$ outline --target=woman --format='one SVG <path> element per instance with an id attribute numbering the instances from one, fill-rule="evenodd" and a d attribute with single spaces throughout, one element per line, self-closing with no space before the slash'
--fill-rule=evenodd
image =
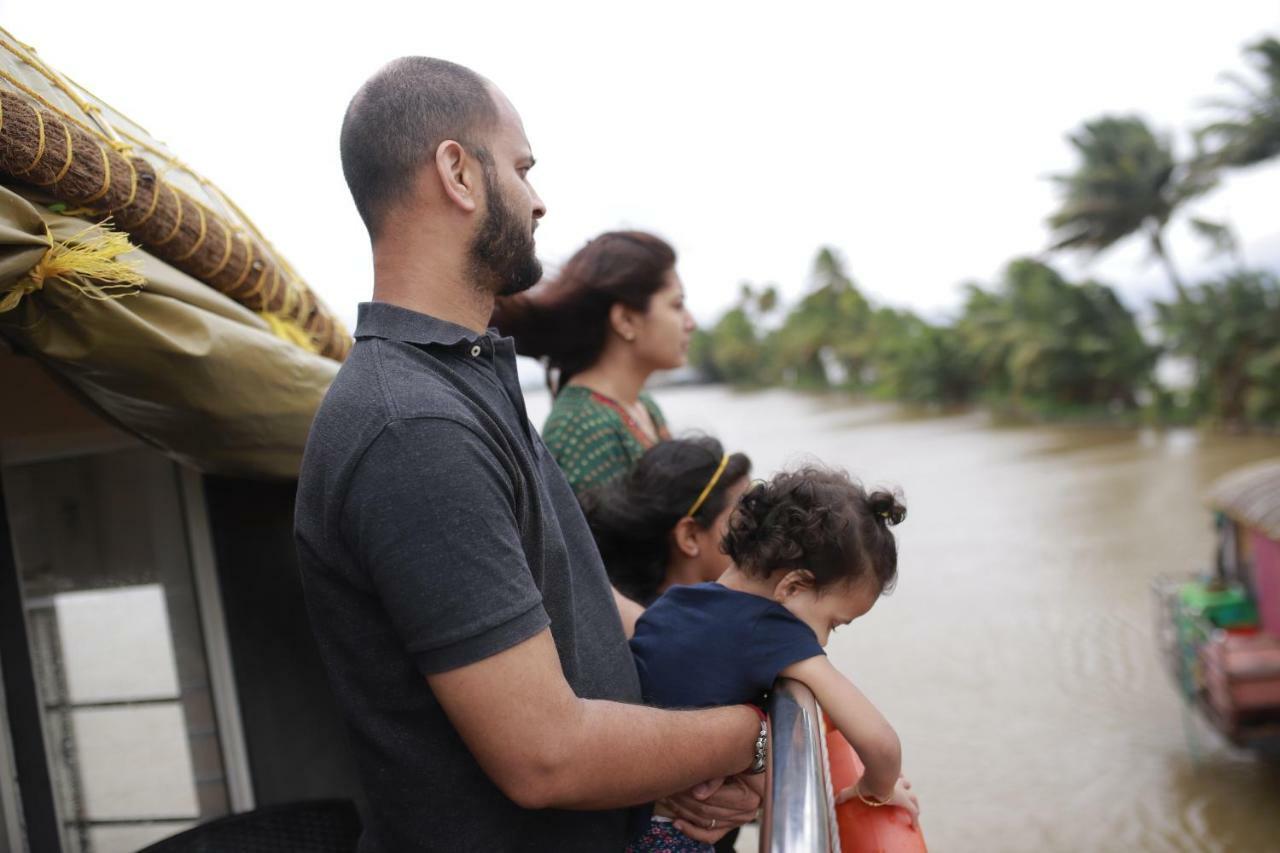
<path id="1" fill-rule="evenodd" d="M 742 453 L 726 454 L 720 442 L 708 436 L 660 442 L 644 454 L 629 474 L 606 485 L 583 493 L 580 499 L 613 584 L 623 594 L 646 607 L 670 586 L 701 583 L 717 579 L 729 565 L 729 557 L 719 548 L 733 508 L 749 484 L 750 460 Z"/>
<path id="2" fill-rule="evenodd" d="M 555 402 L 541 435 L 577 492 L 605 484 L 625 474 L 647 448 L 670 436 L 661 409 L 642 389 L 652 372 L 683 366 L 695 323 L 685 306 L 683 286 L 675 270 L 676 255 L 672 247 L 660 238 L 642 231 L 602 233 L 571 257 L 556 277 L 526 292 L 498 300 L 492 324 L 515 339 L 518 353 L 543 359 Z"/>

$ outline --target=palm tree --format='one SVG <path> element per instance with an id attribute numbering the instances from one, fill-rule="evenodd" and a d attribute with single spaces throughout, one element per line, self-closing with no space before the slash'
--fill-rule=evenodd
<path id="1" fill-rule="evenodd" d="M 1029 258 L 1011 261 L 996 289 L 989 291 L 970 284 L 964 313 L 956 327 L 965 350 L 973 360 L 986 388 L 999 395 L 1007 395 L 1016 406 L 1026 402 L 1068 406 L 1134 405 L 1137 390 L 1144 385 L 1154 359 L 1154 351 L 1143 340 L 1133 315 L 1119 300 L 1111 288 L 1095 282 L 1071 283 L 1049 266 Z"/>
<path id="2" fill-rule="evenodd" d="M 1158 305 L 1160 324 L 1171 352 L 1189 357 L 1195 365 L 1195 383 L 1192 401 L 1198 413 L 1231 426 L 1242 427 L 1253 423 L 1273 427 L 1280 426 L 1280 343 L 1275 330 L 1280 327 L 1280 279 L 1268 272 L 1237 271 L 1217 280 L 1204 282 L 1193 289 L 1189 299 L 1173 305 Z"/>
<path id="3" fill-rule="evenodd" d="M 1054 176 L 1063 193 L 1061 208 L 1047 220 L 1054 233 L 1053 249 L 1081 249 L 1097 254 L 1137 232 L 1145 235 L 1152 254 L 1161 261 L 1180 299 L 1186 299 L 1186 290 L 1164 244 L 1164 231 L 1171 218 L 1185 202 L 1211 189 L 1215 182 L 1212 172 L 1177 162 L 1168 139 L 1157 136 L 1141 118 L 1105 116 L 1087 123 L 1068 138 L 1081 158 L 1077 169 L 1071 174 Z"/>
<path id="4" fill-rule="evenodd" d="M 1261 75 L 1261 82 L 1253 83 L 1234 73 L 1226 76 L 1241 92 L 1239 99 L 1220 98 L 1211 103 L 1222 113 L 1222 118 L 1199 131 L 1209 145 L 1211 161 L 1217 165 L 1232 167 L 1248 167 L 1280 155 L 1280 40 L 1268 37 L 1248 47 L 1245 56 L 1252 55 L 1253 63 Z"/>

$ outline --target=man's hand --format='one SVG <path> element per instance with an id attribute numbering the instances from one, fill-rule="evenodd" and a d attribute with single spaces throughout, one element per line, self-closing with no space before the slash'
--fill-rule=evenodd
<path id="1" fill-rule="evenodd" d="M 762 802 L 765 774 L 748 774 L 710 780 L 683 792 L 665 798 L 662 802 L 677 819 L 674 823 L 675 828 L 696 841 L 715 843 L 730 830 L 755 819 Z"/>

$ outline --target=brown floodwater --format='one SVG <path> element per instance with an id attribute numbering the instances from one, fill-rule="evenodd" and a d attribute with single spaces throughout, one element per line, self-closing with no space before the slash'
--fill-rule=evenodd
<path id="1" fill-rule="evenodd" d="M 1247 462 L 1280 455 L 1280 439 L 1215 436 L 1193 432 L 1045 426 L 998 427 L 982 414 L 914 418 L 896 407 L 774 391 L 739 395 L 722 388 L 677 388 L 655 392 L 675 432 L 702 430 L 751 455 L 758 476 L 811 459 L 846 467 L 868 483 L 901 486 L 910 515 L 899 529 L 900 577 L 897 589 L 864 617 L 836 634 L 828 648 L 833 659 L 879 706 L 903 737 L 905 771 L 922 799 L 922 824 L 932 853 L 963 851 L 1280 851 L 1280 766 L 1233 748 L 1185 710 L 1157 655 L 1150 584 L 1160 573 L 1189 573 L 1209 566 L 1213 530 L 1201 496 L 1217 476 Z M 540 424 L 548 405 L 545 394 L 530 394 L 530 415 Z"/>

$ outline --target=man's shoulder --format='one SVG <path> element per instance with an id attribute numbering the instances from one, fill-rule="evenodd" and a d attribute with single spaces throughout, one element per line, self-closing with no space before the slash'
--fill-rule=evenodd
<path id="1" fill-rule="evenodd" d="M 486 432 L 478 407 L 432 365 L 430 356 L 402 352 L 405 344 L 374 339 L 360 341 L 339 371 L 316 414 L 304 456 L 300 478 L 303 487 L 315 480 L 331 483 L 346 481 L 357 469 L 377 440 L 391 429 L 402 429 L 425 443 L 434 443 L 432 436 L 438 434 L 441 440 L 455 440 L 460 435 L 472 437 L 481 443 Z"/>
<path id="2" fill-rule="evenodd" d="M 316 425 L 329 426 L 335 422 L 360 425 L 375 432 L 393 421 L 423 418 L 439 418 L 478 428 L 477 407 L 457 385 L 446 377 L 447 369 L 432 355 L 406 343 L 379 339 L 360 340 L 337 374 L 317 414 Z"/>

